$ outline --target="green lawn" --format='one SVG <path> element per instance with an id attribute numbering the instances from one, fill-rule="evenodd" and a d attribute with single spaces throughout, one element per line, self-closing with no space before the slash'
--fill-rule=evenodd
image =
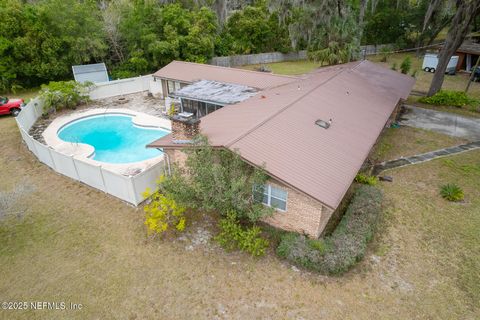
<path id="1" fill-rule="evenodd" d="M 402 157 L 406 157 L 461 144 L 468 142 L 468 141 L 462 138 L 449 136 L 433 131 L 403 126 L 399 128 L 388 128 L 376 145 L 370 158 L 376 162 L 381 162 L 387 160 L 393 160 Z"/>
<path id="2" fill-rule="evenodd" d="M 17 90 L 15 93 L 11 92 L 0 92 L 0 96 L 5 96 L 9 98 L 21 98 L 27 101 L 37 96 L 38 94 L 39 88 L 34 88 L 30 89 L 25 89 Z"/>
<path id="3" fill-rule="evenodd" d="M 274 63 L 269 63 L 265 65 L 275 74 L 294 75 L 298 75 L 307 73 L 312 71 L 317 68 L 321 67 L 321 65 L 312 61 L 304 60 L 297 61 L 290 61 Z M 257 70 L 261 65 L 249 65 L 247 66 L 242 66 L 241 68 L 249 70 Z"/>

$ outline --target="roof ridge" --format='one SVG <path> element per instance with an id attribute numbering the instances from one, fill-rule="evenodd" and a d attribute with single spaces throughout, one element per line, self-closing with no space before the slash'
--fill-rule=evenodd
<path id="1" fill-rule="evenodd" d="M 291 75 L 284 75 L 265 72 L 243 69 L 232 67 L 227 67 L 208 64 L 202 63 L 198 63 L 186 61 L 176 60 L 171 61 L 175 62 L 187 64 L 193 64 L 197 65 L 200 64 L 204 66 L 216 68 L 232 70 L 236 71 L 253 73 L 258 74 L 273 76 L 278 77 L 295 79 L 299 79 L 301 78 Z"/>
<path id="2" fill-rule="evenodd" d="M 343 69 L 341 70 L 312 88 L 296 99 L 270 116 L 265 119 L 243 134 L 229 142 L 225 144 L 225 147 L 229 147 L 235 143 L 242 139 L 263 125 L 270 120 L 274 118 L 283 112 L 288 109 L 302 99 L 307 95 L 314 91 L 342 73 L 350 69 Z M 299 80 L 298 82 L 307 80 L 309 79 Z M 292 84 L 294 83 L 289 83 Z"/>

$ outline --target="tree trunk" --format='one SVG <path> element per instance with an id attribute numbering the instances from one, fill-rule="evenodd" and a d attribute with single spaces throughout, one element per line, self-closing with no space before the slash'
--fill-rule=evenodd
<path id="1" fill-rule="evenodd" d="M 440 90 L 443 84 L 445 72 L 452 55 L 456 52 L 464 40 L 468 32 L 469 26 L 478 12 L 480 5 L 480 0 L 473 0 L 467 1 L 457 0 L 457 10 L 448 32 L 446 41 L 439 55 L 438 64 L 429 89 L 428 96 L 432 96 Z"/>
<path id="2" fill-rule="evenodd" d="M 418 48 L 416 52 L 417 57 L 421 54 L 422 50 L 420 48 L 424 45 L 425 39 L 425 35 L 427 28 L 428 28 L 434 14 L 436 12 L 440 9 L 443 2 L 442 0 L 431 0 L 429 3 L 425 16 L 421 33 L 419 34 L 417 43 L 416 47 Z"/>
<path id="3" fill-rule="evenodd" d="M 217 15 L 218 20 L 220 27 L 223 27 L 227 17 L 227 1 L 225 0 L 219 0 L 215 1 L 215 8 Z"/>
<path id="4" fill-rule="evenodd" d="M 360 0 L 360 4 L 359 13 L 358 23 L 360 28 L 359 37 L 359 41 L 361 42 L 364 30 L 364 20 L 366 8 L 368 4 L 368 0 Z"/>

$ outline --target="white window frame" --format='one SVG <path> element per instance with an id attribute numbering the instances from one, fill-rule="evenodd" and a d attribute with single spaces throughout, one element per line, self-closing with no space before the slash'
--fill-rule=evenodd
<path id="1" fill-rule="evenodd" d="M 282 188 L 277 187 L 273 185 L 273 188 L 279 189 L 285 192 L 285 199 L 282 199 L 272 195 L 271 188 L 272 190 L 272 185 L 270 184 L 266 184 L 262 187 L 264 188 L 263 196 L 268 196 L 267 197 L 267 203 L 263 203 L 263 197 L 261 202 L 262 204 L 273 208 L 278 211 L 285 212 L 288 210 L 288 191 Z M 271 204 L 271 198 L 275 198 L 277 200 L 286 202 L 285 203 L 285 209 L 277 208 L 279 207 L 273 207 Z M 253 188 L 253 193 L 257 192 L 255 189 L 255 185 Z"/>

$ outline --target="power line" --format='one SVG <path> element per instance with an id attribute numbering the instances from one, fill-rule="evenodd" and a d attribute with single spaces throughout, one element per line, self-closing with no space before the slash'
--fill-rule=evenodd
<path id="1" fill-rule="evenodd" d="M 393 51 L 381 52 L 377 52 L 369 54 L 368 55 L 387 54 L 399 53 L 406 52 L 415 51 L 419 49 L 423 49 L 443 45 L 446 43 L 444 42 L 440 43 L 438 43 L 430 45 L 418 47 L 405 49 Z"/>

